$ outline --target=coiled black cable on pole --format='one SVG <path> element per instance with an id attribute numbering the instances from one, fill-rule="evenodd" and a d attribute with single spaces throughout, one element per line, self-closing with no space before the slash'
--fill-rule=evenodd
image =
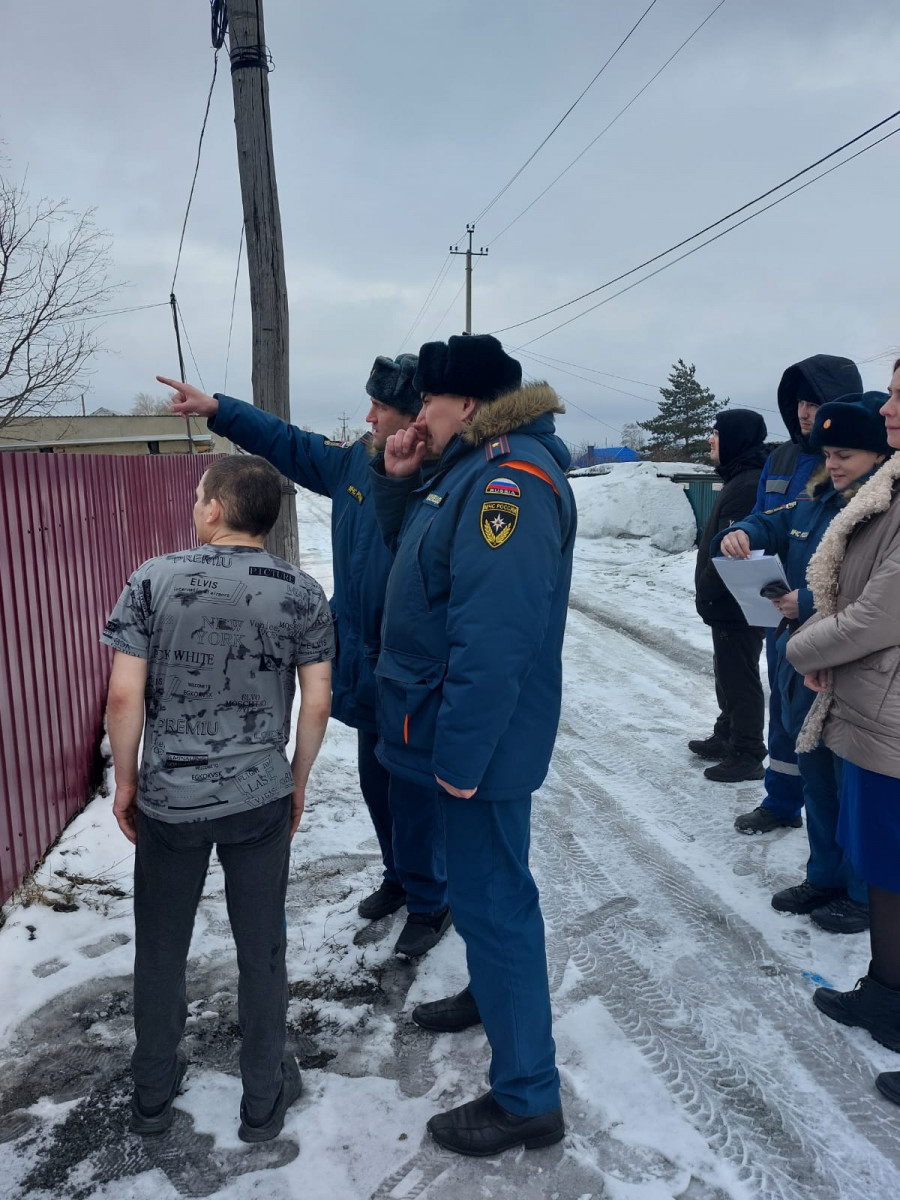
<path id="1" fill-rule="evenodd" d="M 213 48 L 217 50 L 221 48 L 224 42 L 228 26 L 228 16 L 226 0 L 210 0 L 211 12 L 211 38 Z"/>

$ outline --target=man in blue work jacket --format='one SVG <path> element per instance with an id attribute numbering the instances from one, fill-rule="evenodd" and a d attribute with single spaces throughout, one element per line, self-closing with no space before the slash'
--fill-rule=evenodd
<path id="1" fill-rule="evenodd" d="M 359 916 L 375 921 L 407 905 L 408 918 L 394 949 L 398 955 L 413 959 L 431 950 L 449 926 L 442 812 L 431 788 L 411 788 L 406 782 L 392 789 L 389 773 L 376 759 L 377 728 L 374 672 L 379 650 L 384 592 L 393 557 L 380 534 L 370 494 L 370 465 L 373 455 L 383 450 L 388 436 L 410 425 L 422 404 L 412 384 L 417 358 L 404 354 L 395 360 L 383 356 L 376 358 L 365 387 L 372 404 L 365 419 L 372 431 L 354 443 L 339 442 L 292 426 L 250 404 L 222 395 L 208 396 L 189 385 L 163 377 L 158 379 L 174 389 L 173 412 L 206 417 L 209 428 L 250 452 L 264 457 L 288 478 L 316 493 L 332 498 L 332 541 L 335 591 L 331 601 L 336 637 L 331 715 L 357 731 L 359 783 L 377 835 L 384 866 L 382 885 L 358 904 Z"/>
<path id="2" fill-rule="evenodd" d="M 561 701 L 561 657 L 576 525 L 575 501 L 564 475 L 570 454 L 554 432 L 553 413 L 564 411 L 554 391 L 542 382 L 521 387 L 521 367 L 492 336 L 478 334 L 423 345 L 413 386 L 423 394 L 423 409 L 411 427 L 388 438 L 384 458 L 373 463 L 374 497 L 381 527 L 397 553 L 387 586 L 381 650 L 377 670 L 380 723 L 379 757 L 394 779 L 429 788 L 441 797 L 446 833 L 449 898 L 455 926 L 465 941 L 470 984 L 459 996 L 417 1006 L 412 1018 L 425 1029 L 450 1032 L 483 1022 L 492 1052 L 489 1092 L 427 1122 L 438 1143 L 463 1154 L 490 1155 L 520 1145 L 531 1148 L 549 1145 L 564 1137 L 539 896 L 528 865 L 531 795 L 545 779 L 556 735 Z"/>
<path id="3" fill-rule="evenodd" d="M 802 493 L 812 472 L 822 464 L 822 455 L 808 443 L 819 406 L 849 394 L 862 392 L 862 379 L 852 360 L 838 356 L 819 354 L 792 364 L 783 373 L 777 392 L 779 410 L 790 437 L 769 455 L 760 477 L 754 513 L 763 513 L 792 502 Z M 735 819 L 735 829 L 746 834 L 762 834 L 783 827 L 799 828 L 802 824 L 803 790 L 792 734 L 786 729 L 782 713 L 782 698 L 776 680 L 784 664 L 784 646 L 779 652 L 774 631 L 768 630 L 766 637 L 766 653 L 770 691 L 767 740 L 768 762 L 765 774 L 765 797 L 759 806 Z"/>

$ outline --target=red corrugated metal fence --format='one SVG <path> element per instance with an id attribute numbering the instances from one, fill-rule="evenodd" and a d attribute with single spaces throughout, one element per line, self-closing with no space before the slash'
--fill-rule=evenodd
<path id="1" fill-rule="evenodd" d="M 0 455 L 0 891 L 0 903 L 6 900 L 89 796 L 95 773 L 111 654 L 97 639 L 124 583 L 137 564 L 151 557 L 196 544 L 191 513 L 196 485 L 213 456 L 122 456 L 7 453 Z"/>

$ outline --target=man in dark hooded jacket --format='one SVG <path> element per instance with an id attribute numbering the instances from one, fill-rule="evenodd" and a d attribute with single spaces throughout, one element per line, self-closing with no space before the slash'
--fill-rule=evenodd
<path id="1" fill-rule="evenodd" d="M 760 473 L 766 457 L 763 444 L 767 434 L 764 418 L 748 409 L 733 409 L 718 413 L 710 440 L 711 460 L 725 482 L 700 539 L 695 575 L 696 607 L 699 615 L 712 630 L 715 684 L 720 713 L 711 738 L 689 742 L 689 749 L 703 757 L 714 757 L 715 747 L 720 748 L 722 761 L 706 769 L 704 775 L 712 781 L 727 782 L 761 779 L 766 748 L 763 740 L 764 698 L 758 669 L 764 630 L 748 626 L 738 604 L 722 582 L 710 558 L 710 545 L 716 534 L 752 512 Z"/>
<path id="2" fill-rule="evenodd" d="M 810 446 L 808 440 L 819 405 L 862 391 L 862 380 L 854 362 L 844 357 L 818 354 L 793 364 L 784 371 L 777 392 L 779 410 L 790 437 L 769 455 L 760 477 L 754 513 L 767 513 L 795 500 L 803 492 L 811 474 L 822 462 L 821 454 Z M 784 663 L 776 648 L 775 630 L 769 630 L 766 636 L 766 651 L 770 690 L 768 732 L 768 763 L 765 773 L 765 797 L 762 804 L 735 819 L 735 829 L 746 834 L 766 833 L 778 828 L 802 826 L 803 789 L 792 736 L 786 729 L 782 718 L 780 689 L 774 683 Z"/>

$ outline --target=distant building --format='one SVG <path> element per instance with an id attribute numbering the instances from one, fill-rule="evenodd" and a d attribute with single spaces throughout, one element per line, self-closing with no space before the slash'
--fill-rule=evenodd
<path id="1" fill-rule="evenodd" d="M 174 415 L 156 415 L 140 416 L 110 412 L 105 409 L 99 409 L 91 416 L 62 416 L 22 418 L 9 423 L 0 430 L 0 451 L 128 455 L 161 454 L 187 454 L 192 452 L 185 418 Z M 228 440 L 210 432 L 205 421 L 194 418 L 190 422 L 194 453 L 229 453 L 233 447 Z"/>
<path id="2" fill-rule="evenodd" d="M 589 446 L 585 452 L 572 461 L 571 465 L 572 469 L 588 467 L 603 464 L 622 462 L 632 462 L 641 461 L 640 455 L 630 448 L 622 446 L 618 447 L 599 447 Z"/>

